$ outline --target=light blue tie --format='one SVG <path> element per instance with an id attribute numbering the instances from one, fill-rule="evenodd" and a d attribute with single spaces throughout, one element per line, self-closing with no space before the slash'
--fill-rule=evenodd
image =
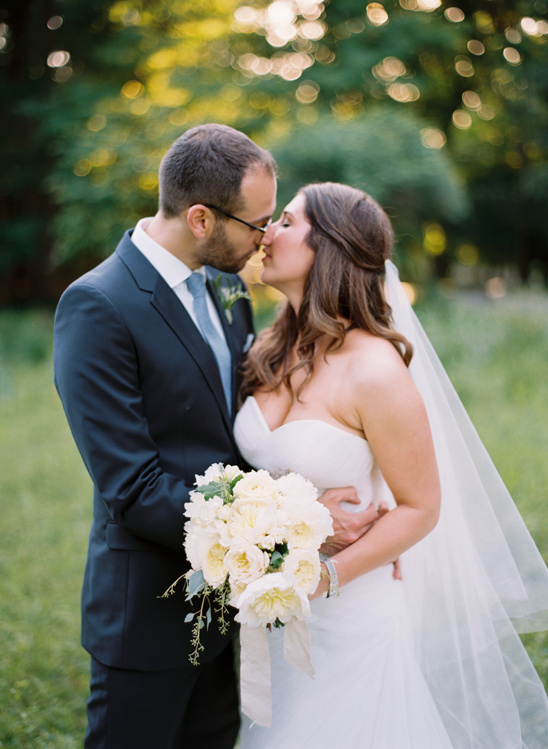
<path id="1" fill-rule="evenodd" d="M 205 339 L 214 353 L 218 366 L 229 411 L 231 413 L 231 355 L 226 342 L 217 330 L 211 319 L 207 308 L 205 278 L 203 274 L 198 272 L 194 272 L 185 280 L 194 300 L 194 308 L 199 327 Z"/>

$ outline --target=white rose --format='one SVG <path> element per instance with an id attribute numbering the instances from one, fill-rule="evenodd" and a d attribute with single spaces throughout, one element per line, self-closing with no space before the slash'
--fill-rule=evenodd
<path id="1" fill-rule="evenodd" d="M 230 594 L 229 603 L 233 606 L 237 608 L 237 602 L 241 594 L 246 590 L 247 584 L 229 576 Z"/>
<path id="2" fill-rule="evenodd" d="M 216 528 L 212 524 L 208 529 L 191 521 L 185 524 L 185 532 L 184 547 L 186 556 L 192 568 L 196 570 L 203 568 L 208 550 L 212 545 L 219 543 L 219 534 Z"/>
<path id="3" fill-rule="evenodd" d="M 226 579 L 228 571 L 225 560 L 227 549 L 218 543 L 214 543 L 209 547 L 204 555 L 203 560 L 202 571 L 204 578 L 208 584 L 214 588 L 219 587 Z"/>
<path id="4" fill-rule="evenodd" d="M 239 475 L 245 476 L 245 473 L 237 466 L 227 465 L 224 469 L 224 473 L 225 477 L 231 481 Z"/>
<path id="5" fill-rule="evenodd" d="M 321 572 L 319 556 L 317 552 L 310 549 L 293 549 L 285 558 L 281 570 L 286 576 L 306 594 L 312 593 L 318 586 Z"/>
<path id="6" fill-rule="evenodd" d="M 308 548 L 317 549 L 333 531 L 333 523 L 329 512 L 325 506 L 318 502 L 305 506 L 288 508 L 288 521 L 286 525 L 286 536 L 289 548 Z"/>
<path id="7" fill-rule="evenodd" d="M 313 503 L 318 498 L 318 491 L 312 483 L 299 474 L 294 473 L 290 473 L 277 479 L 277 484 L 280 495 L 280 503 L 282 507 L 287 501 L 292 504 L 296 502 L 300 503 L 309 504 Z"/>
<path id="8" fill-rule="evenodd" d="M 254 545 L 246 544 L 238 544 L 231 547 L 227 553 L 224 562 L 232 580 L 236 580 L 243 583 L 248 583 L 263 575 L 269 563 L 269 556 L 267 552 L 262 551 Z"/>
<path id="9" fill-rule="evenodd" d="M 228 520 L 231 514 L 231 509 L 230 505 L 222 505 L 224 506 L 220 507 L 217 513 L 217 518 L 222 521 L 225 522 Z"/>
<path id="10" fill-rule="evenodd" d="M 224 477 L 230 481 L 232 481 L 237 475 L 244 475 L 244 472 L 237 466 L 229 465 L 225 466 L 221 463 L 215 463 L 208 467 L 208 468 L 203 475 L 195 475 L 195 485 L 198 486 L 206 485 L 213 482 L 220 482 Z"/>
<path id="11" fill-rule="evenodd" d="M 201 525 L 205 526 L 216 519 L 220 510 L 223 506 L 223 501 L 218 495 L 206 500 L 203 494 L 198 491 L 190 491 L 190 497 L 191 501 L 185 504 L 185 515 L 190 518 L 195 522 Z"/>
<path id="12" fill-rule="evenodd" d="M 285 624 L 293 618 L 301 620 L 310 615 L 310 606 L 306 595 L 292 584 L 282 573 L 271 573 L 251 582 L 238 598 L 236 602 L 239 610 L 235 618 L 238 622 L 253 627 L 273 623 L 278 619 Z"/>
<path id="13" fill-rule="evenodd" d="M 256 543 L 261 549 L 266 550 L 273 551 L 277 543 L 281 543 L 281 541 L 278 541 L 276 535 L 270 534 L 265 534 L 257 539 Z"/>
<path id="14" fill-rule="evenodd" d="M 204 475 L 195 475 L 195 485 L 197 486 L 206 485 L 212 482 L 219 481 L 224 470 L 225 470 L 222 463 L 215 463 L 208 467 Z"/>
<path id="15" fill-rule="evenodd" d="M 277 483 L 266 470 L 249 471 L 234 487 L 234 495 L 236 498 L 249 499 L 261 498 L 270 499 L 277 501 L 278 495 Z"/>
<path id="16" fill-rule="evenodd" d="M 237 499 L 231 506 L 231 512 L 222 532 L 223 543 L 228 546 L 238 543 L 245 543 L 256 544 L 260 538 L 268 534 L 274 523 L 276 510 L 276 504 L 272 498 L 256 498 L 254 499 Z"/>

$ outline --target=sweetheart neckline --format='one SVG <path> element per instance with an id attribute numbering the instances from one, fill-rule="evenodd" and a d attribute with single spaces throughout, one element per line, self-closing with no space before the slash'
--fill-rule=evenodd
<path id="1" fill-rule="evenodd" d="M 364 438 L 350 432 L 329 422 L 318 419 L 295 419 L 289 422 L 285 422 L 278 427 L 271 429 L 268 424 L 264 415 L 256 399 L 252 394 L 247 398 L 254 403 L 257 412 L 265 428 L 269 434 L 273 434 L 286 427 L 300 423 L 309 423 L 322 424 L 350 437 L 359 440 L 367 445 L 368 445 L 368 441 Z"/>

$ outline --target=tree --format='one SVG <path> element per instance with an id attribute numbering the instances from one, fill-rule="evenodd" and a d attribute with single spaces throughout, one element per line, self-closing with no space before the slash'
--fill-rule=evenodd
<path id="1" fill-rule="evenodd" d="M 478 257 L 489 263 L 517 263 L 524 281 L 537 261 L 548 279 L 548 231 L 542 217 L 548 188 L 546 163 L 548 127 L 546 56 L 548 45 L 547 4 L 531 0 L 443 2 L 436 0 L 389 0 L 365 4 L 352 0 L 325 3 L 283 0 L 267 5 L 255 3 L 238 11 L 242 24 L 278 47 L 274 53 L 259 45 L 266 57 L 246 54 L 236 60 L 247 75 L 265 78 L 275 73 L 292 81 L 297 120 L 308 124 L 326 110 L 339 120 L 356 119 L 389 100 L 421 117 L 425 123 L 422 136 L 426 147 L 446 150 L 459 167 L 471 193 L 472 210 L 469 219 L 447 228 L 450 237 L 445 250 L 468 264 Z M 291 51 L 297 59 L 291 71 Z M 274 63 L 287 60 L 285 68 Z M 303 56 L 300 72 L 298 55 Z"/>
<path id="2" fill-rule="evenodd" d="M 400 133 L 400 123 L 413 123 L 413 146 L 409 155 L 402 153 L 402 145 L 409 142 L 401 129 L 401 143 L 391 142 L 382 130 L 383 146 L 387 184 L 406 179 L 406 165 L 421 162 L 423 179 L 432 163 L 437 167 L 425 192 L 390 193 L 410 252 L 433 256 L 438 274 L 445 275 L 454 260 L 465 263 L 518 264 L 525 280 L 537 262 L 547 274 L 547 233 L 543 213 L 548 180 L 547 153 L 546 55 L 548 36 L 545 0 L 484 0 L 454 4 L 437 0 L 389 0 L 364 4 L 359 0 L 255 0 L 244 6 L 236 0 L 38 0 L 24 4 L 11 1 L 0 13 L 0 74 L 9 111 L 0 125 L 3 167 L 0 191 L 0 222 L 8 247 L 0 261 L 12 284 L 0 284 L 0 301 L 56 293 L 66 280 L 110 252 L 123 230 L 155 210 L 158 161 L 170 142 L 192 124 L 212 120 L 237 126 L 263 145 L 272 144 L 282 164 L 314 126 L 333 145 L 337 130 L 354 133 L 349 140 L 358 154 L 361 132 L 368 132 L 379 109 L 379 127 Z M 337 174 L 356 184 L 367 184 L 369 162 L 335 149 L 344 161 L 338 166 L 324 149 L 322 159 L 310 154 L 317 174 Z M 457 210 L 447 210 L 430 197 L 434 183 L 454 191 Z M 464 185 L 471 197 L 468 217 L 464 212 Z M 33 281 L 24 287 L 12 281 L 20 276 Z"/>
<path id="3" fill-rule="evenodd" d="M 398 261 L 410 276 L 424 280 L 427 273 L 426 260 L 421 239 L 425 227 L 429 227 L 432 242 L 432 227 L 445 223 L 454 224 L 466 214 L 468 207 L 466 192 L 455 171 L 443 152 L 426 148 L 421 141 L 421 130 L 424 124 L 415 116 L 389 105 L 375 108 L 358 118 L 340 122 L 324 115 L 312 125 L 271 144 L 279 165 L 279 205 L 285 204 L 304 183 L 320 181 L 335 181 L 351 184 L 373 195 L 387 210 L 396 228 Z"/>

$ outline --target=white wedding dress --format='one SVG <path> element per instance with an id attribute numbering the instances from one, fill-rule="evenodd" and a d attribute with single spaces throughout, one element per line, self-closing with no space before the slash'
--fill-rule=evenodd
<path id="1" fill-rule="evenodd" d="M 311 639 L 311 658 L 315 671 L 315 680 L 290 665 L 283 659 L 283 630 L 274 630 L 269 636 L 271 652 L 273 727 L 269 729 L 254 725 L 244 716 L 240 749 L 353 749 L 451 749 L 451 744 L 415 656 L 410 623 L 401 582 L 393 580 L 391 565 L 373 571 L 345 586 L 340 597 L 314 600 L 311 605 L 312 615 L 308 622 Z M 252 466 L 276 473 L 290 471 L 302 474 L 322 492 L 331 487 L 354 485 L 360 498 L 362 510 L 372 501 L 377 504 L 381 497 L 383 484 L 368 442 L 327 422 L 312 420 L 291 421 L 271 432 L 255 399 L 249 396 L 236 418 L 235 434 L 242 455 Z"/>
<path id="2" fill-rule="evenodd" d="M 405 294 L 394 265 L 387 260 L 385 286 L 394 325 L 413 345 L 414 352 L 409 371 L 423 399 L 429 418 L 440 475 L 442 494 L 440 518 L 434 531 L 402 555 L 403 582 L 392 579 L 392 565 L 375 570 L 344 586 L 340 597 L 312 601 L 309 623 L 314 680 L 283 661 L 283 629 L 269 633 L 272 675 L 272 728 L 262 728 L 243 717 L 240 749 L 548 749 L 548 697 L 517 633 L 548 630 L 548 570 L 514 503 L 481 442 Z M 254 467 L 276 472 L 294 471 L 308 478 L 320 490 L 355 485 L 363 507 L 383 499 L 395 505 L 366 441 L 334 424 L 316 420 L 296 420 L 271 431 L 255 399 L 249 396 L 235 419 L 235 436 L 243 457 Z"/>

